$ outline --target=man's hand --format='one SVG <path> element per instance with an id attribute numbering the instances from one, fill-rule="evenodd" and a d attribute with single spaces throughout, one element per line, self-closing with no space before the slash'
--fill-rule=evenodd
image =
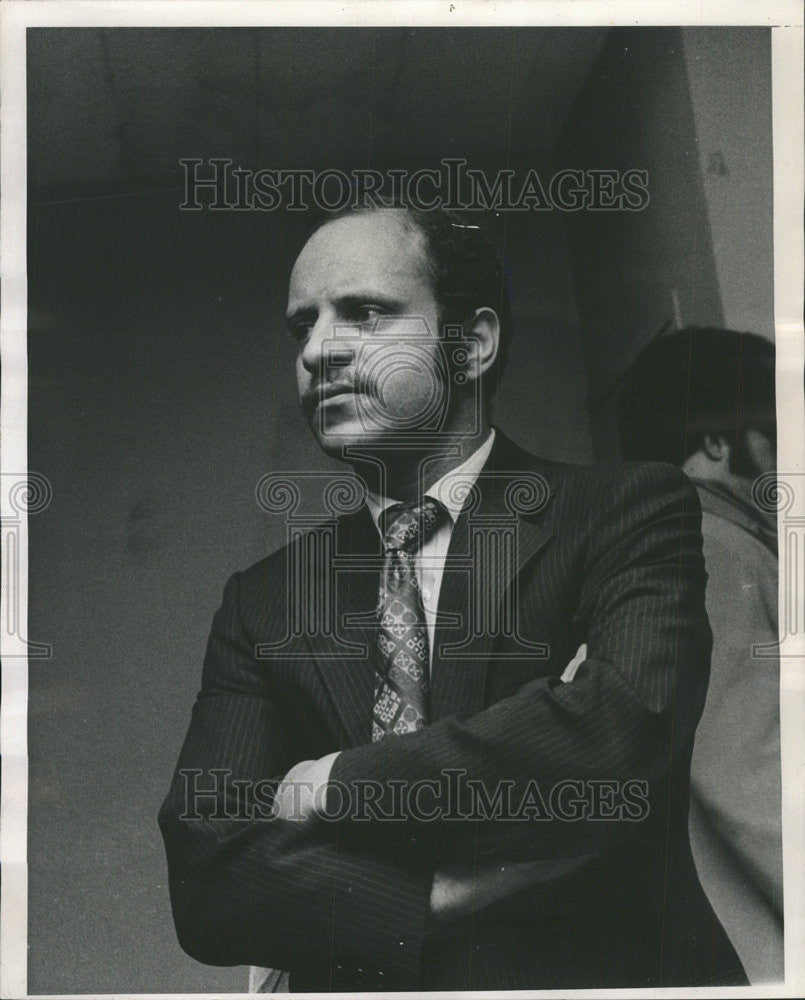
<path id="1" fill-rule="evenodd" d="M 582 643 L 579 647 L 574 657 L 568 664 L 561 676 L 562 682 L 567 683 L 572 682 L 579 667 L 587 657 L 587 643 Z"/>
<path id="2" fill-rule="evenodd" d="M 510 864 L 488 863 L 476 865 L 454 865 L 436 870 L 430 900 L 430 913 L 436 923 L 444 923 L 458 919 L 517 893 L 542 880 L 544 866 L 541 862 Z"/>
<path id="3" fill-rule="evenodd" d="M 582 866 L 595 855 L 589 853 L 575 857 L 514 863 L 488 862 L 481 864 L 457 864 L 441 867 L 435 874 L 430 897 L 430 914 L 435 924 L 443 924 L 462 917 L 508 898 L 531 887 L 568 874 Z"/>
<path id="4" fill-rule="evenodd" d="M 278 787 L 274 800 L 274 818 L 303 822 L 312 820 L 319 814 L 324 812 L 327 785 L 333 763 L 339 754 L 336 752 L 316 760 L 301 761 L 289 770 Z"/>

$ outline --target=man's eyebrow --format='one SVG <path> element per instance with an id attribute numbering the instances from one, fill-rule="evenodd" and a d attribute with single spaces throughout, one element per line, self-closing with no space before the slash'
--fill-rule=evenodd
<path id="1" fill-rule="evenodd" d="M 363 291 L 358 290 L 334 297 L 333 301 L 339 310 L 347 312 L 352 309 L 369 304 L 377 305 L 391 312 L 400 312 L 404 306 L 404 300 L 392 297 L 385 294 L 370 290 Z M 286 325 L 290 327 L 301 320 L 309 319 L 317 316 L 318 312 L 316 306 L 301 306 L 288 312 L 285 317 Z"/>
<path id="2" fill-rule="evenodd" d="M 376 291 L 369 290 L 365 291 L 357 290 L 343 295 L 337 296 L 334 300 L 339 307 L 355 307 L 368 304 L 378 305 L 391 311 L 398 311 L 403 308 L 404 301 Z"/>

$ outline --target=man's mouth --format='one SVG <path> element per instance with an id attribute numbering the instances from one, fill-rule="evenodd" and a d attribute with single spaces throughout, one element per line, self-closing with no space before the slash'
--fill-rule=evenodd
<path id="1" fill-rule="evenodd" d="M 313 391 L 310 395 L 311 402 L 315 405 L 340 397 L 353 394 L 355 390 L 352 386 L 348 385 L 335 384 L 323 386 Z"/>

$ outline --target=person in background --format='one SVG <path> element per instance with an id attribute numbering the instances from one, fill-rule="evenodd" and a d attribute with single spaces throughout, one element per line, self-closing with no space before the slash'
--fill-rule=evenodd
<path id="1" fill-rule="evenodd" d="M 690 835 L 694 857 L 702 884 L 741 959 L 751 984 L 784 979 L 778 629 L 778 562 L 775 518 L 753 501 L 753 482 L 776 469 L 776 438 L 773 345 L 757 335 L 722 329 L 688 328 L 652 341 L 629 370 L 619 401 L 619 422 L 622 448 L 626 459 L 665 461 L 680 466 L 696 485 L 703 511 L 702 531 L 707 574 L 706 606 L 714 637 L 709 691 L 695 741 L 691 777 Z"/>

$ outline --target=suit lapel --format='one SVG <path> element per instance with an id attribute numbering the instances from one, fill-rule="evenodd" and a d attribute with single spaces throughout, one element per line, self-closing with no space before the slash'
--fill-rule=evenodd
<path id="1" fill-rule="evenodd" d="M 514 651 L 492 654 L 494 643 L 516 630 L 520 604 L 517 593 L 519 572 L 547 545 L 554 533 L 544 514 L 551 495 L 544 475 L 534 466 L 536 462 L 501 436 L 476 484 L 480 497 L 475 505 L 469 499 L 455 526 L 446 561 L 440 596 L 431 675 L 431 712 L 433 720 L 449 715 L 475 714 L 484 707 L 485 681 L 491 657 L 544 658 L 548 650 L 514 641 Z M 532 490 L 534 512 L 528 512 L 528 503 L 519 503 Z M 520 481 L 524 492 L 514 489 Z"/>
<path id="2" fill-rule="evenodd" d="M 433 720 L 449 715 L 471 714 L 483 709 L 485 680 L 494 642 L 517 620 L 517 574 L 550 542 L 553 532 L 544 514 L 550 495 L 538 461 L 519 449 L 498 432 L 495 446 L 477 484 L 477 503 L 466 502 L 452 534 L 441 587 L 431 670 L 431 716 Z M 315 643 L 307 639 L 323 682 L 352 745 L 369 743 L 373 705 L 377 598 L 382 559 L 378 533 L 366 507 L 337 523 L 334 548 L 334 629 L 323 628 Z M 517 511 L 515 482 L 545 494 L 533 513 Z M 539 649 L 523 648 L 513 656 L 541 656 Z M 509 623 L 498 617 L 508 611 Z"/>
<path id="3" fill-rule="evenodd" d="M 333 558 L 333 593 L 334 597 L 332 633 L 325 642 L 310 643 L 321 678 L 330 695 L 337 714 L 351 741 L 357 746 L 370 741 L 374 693 L 374 650 L 376 638 L 376 611 L 379 577 L 382 560 L 377 532 L 368 510 L 364 507 L 355 515 L 342 519 L 337 526 Z"/>

